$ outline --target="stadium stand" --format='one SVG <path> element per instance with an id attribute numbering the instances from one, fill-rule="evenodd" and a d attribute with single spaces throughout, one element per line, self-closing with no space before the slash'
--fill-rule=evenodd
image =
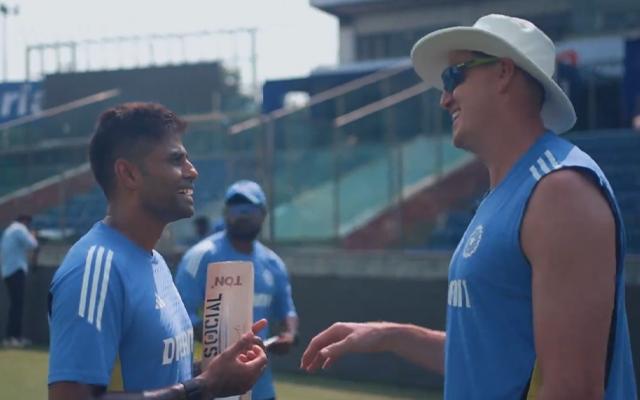
<path id="1" fill-rule="evenodd" d="M 287 90 L 305 83 L 311 95 L 308 105 L 298 109 L 270 109 L 262 116 L 239 128 L 231 121 L 195 116 L 185 143 L 201 175 L 196 185 L 196 207 L 207 210 L 206 205 L 218 202 L 225 187 L 237 179 L 255 179 L 265 184 L 271 200 L 272 222 L 270 239 L 283 243 L 301 241 L 340 242 L 348 248 L 381 248 L 396 247 L 450 250 L 456 245 L 486 185 L 481 173 L 468 171 L 468 155 L 452 146 L 448 132 L 449 119 L 437 107 L 438 96 L 415 86 L 416 76 L 406 65 L 390 65 L 386 70 L 380 66 L 334 87 L 326 87 L 332 74 L 340 77 L 340 71 L 326 72 L 306 81 L 283 81 L 265 85 L 265 101 L 270 99 L 270 107 L 278 106 Z M 120 100 L 117 93 L 106 92 L 86 99 L 86 104 L 20 125 L 11 126 L 0 149 L 4 156 L 0 160 L 6 178 L 0 184 L 0 197 L 86 163 L 86 143 L 97 112 Z M 617 193 L 627 226 L 630 251 L 640 250 L 640 176 L 634 156 L 639 154 L 640 135 L 629 131 L 574 132 L 570 137 L 601 164 Z M 84 186 L 77 190 L 61 181 L 59 187 L 65 195 L 44 205 L 35 212 L 35 226 L 48 229 L 70 229 L 77 234 L 84 232 L 104 214 L 105 202 L 98 188 Z M 431 200 L 416 193 L 429 192 L 429 188 L 439 190 L 439 199 L 417 219 L 414 213 Z M 380 226 L 388 227 L 390 221 L 401 225 L 398 232 L 380 235 Z M 366 229 L 377 229 L 377 241 L 367 240 Z M 399 209 L 401 222 L 395 221 Z"/>
<path id="2" fill-rule="evenodd" d="M 604 131 L 573 133 L 567 137 L 592 157 L 601 167 L 607 176 L 616 195 L 622 214 L 627 234 L 628 249 L 629 253 L 640 253 L 640 169 L 638 165 L 638 156 L 640 152 L 640 136 L 637 132 L 622 130 L 615 131 Z M 456 246 L 473 215 L 474 210 L 482 197 L 475 197 L 456 207 L 452 207 L 443 217 L 444 223 L 434 230 L 426 243 L 426 247 L 432 249 L 451 249 Z"/>

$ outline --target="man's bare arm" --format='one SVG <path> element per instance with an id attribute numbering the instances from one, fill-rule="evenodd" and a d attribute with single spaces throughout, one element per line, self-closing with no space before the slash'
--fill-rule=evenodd
<path id="1" fill-rule="evenodd" d="M 569 398 L 600 399 L 604 396 L 605 367 L 608 337 L 614 303 L 616 264 L 616 234 L 614 218 L 609 204 L 591 178 L 576 170 L 561 170 L 548 175 L 539 184 L 532 197 L 522 225 L 521 236 L 523 249 L 532 266 L 532 288 L 535 343 L 542 384 L 538 393 L 540 399 L 564 399 Z"/>
<path id="2" fill-rule="evenodd" d="M 423 368 L 440 373 L 444 373 L 444 350 L 446 333 L 413 325 L 382 322 L 356 323 L 336 323 L 313 338 L 304 353 L 301 362 L 301 367 L 309 372 L 313 372 L 320 368 L 327 368 L 343 355 L 350 353 L 391 352 Z"/>

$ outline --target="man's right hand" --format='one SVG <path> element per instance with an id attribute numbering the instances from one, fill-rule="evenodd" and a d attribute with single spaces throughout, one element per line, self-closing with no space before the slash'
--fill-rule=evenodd
<path id="1" fill-rule="evenodd" d="M 202 373 L 196 379 L 201 381 L 205 388 L 206 398 L 215 397 L 224 397 L 246 393 L 251 389 L 266 367 L 267 359 L 261 340 L 256 334 L 267 326 L 267 321 L 263 319 L 254 324 L 251 331 L 244 334 L 240 340 L 213 359 Z"/>
<path id="2" fill-rule="evenodd" d="M 314 372 L 320 368 L 327 368 L 343 355 L 351 353 L 391 352 L 426 369 L 442 373 L 444 369 L 444 351 L 446 336 L 445 331 L 437 331 L 413 325 L 384 322 L 352 323 L 339 322 L 334 324 L 314 337 L 303 354 L 300 367 L 308 372 Z"/>

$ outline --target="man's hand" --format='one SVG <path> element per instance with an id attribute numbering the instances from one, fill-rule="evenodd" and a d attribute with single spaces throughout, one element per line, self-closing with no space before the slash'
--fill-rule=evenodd
<path id="1" fill-rule="evenodd" d="M 213 397 L 224 397 L 242 394 L 251 389 L 266 367 L 267 359 L 261 340 L 256 334 L 267 326 L 267 321 L 263 319 L 253 324 L 252 331 L 244 334 L 240 340 L 212 360 L 204 371 L 196 379 L 201 381 L 205 388 L 206 398 Z"/>
<path id="2" fill-rule="evenodd" d="M 385 323 L 348 323 L 340 322 L 334 324 L 330 327 L 314 337 L 303 354 L 300 367 L 308 372 L 314 372 L 319 368 L 326 369 L 340 357 L 345 354 L 350 353 L 359 353 L 385 351 L 382 347 Z"/>

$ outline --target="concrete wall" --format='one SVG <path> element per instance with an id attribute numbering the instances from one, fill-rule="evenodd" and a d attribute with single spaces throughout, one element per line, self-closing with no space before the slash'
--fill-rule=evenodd
<path id="1" fill-rule="evenodd" d="M 236 90 L 225 82 L 225 74 L 218 62 L 201 62 L 203 63 L 162 66 L 140 68 L 51 74 L 46 76 L 43 85 L 46 94 L 44 108 L 49 108 L 100 92 L 117 88 L 123 91 L 117 102 L 132 101 L 155 101 L 163 104 L 179 114 L 192 114 L 209 112 L 214 109 L 214 93 L 220 94 L 224 101 L 237 95 Z"/>

